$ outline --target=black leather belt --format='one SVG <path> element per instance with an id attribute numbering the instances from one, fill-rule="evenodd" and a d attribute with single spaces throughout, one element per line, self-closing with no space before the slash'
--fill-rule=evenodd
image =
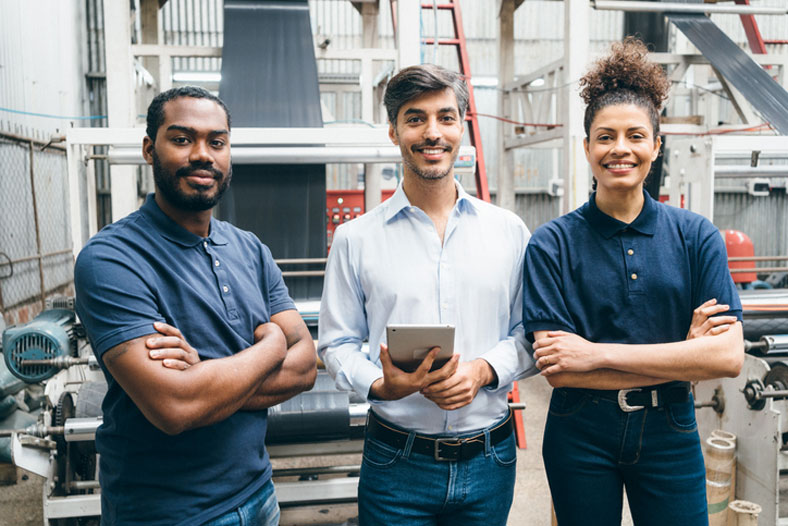
<path id="1" fill-rule="evenodd" d="M 445 438 L 437 437 L 433 438 L 417 435 L 414 440 L 410 451 L 431 456 L 437 461 L 450 461 L 467 460 L 484 451 L 485 447 L 485 436 L 483 432 L 474 436 L 462 438 L 449 437 Z M 379 419 L 371 410 L 368 417 L 366 431 L 367 435 L 397 449 L 405 449 L 409 433 L 395 428 Z M 511 410 L 506 419 L 497 426 L 489 431 L 490 446 L 494 445 L 509 437 L 513 431 Z"/>
<path id="2" fill-rule="evenodd" d="M 689 399 L 690 387 L 689 382 L 673 382 L 671 383 L 648 387 L 617 390 L 603 390 L 583 389 L 588 393 L 598 397 L 616 401 L 623 412 L 631 412 L 647 408 L 661 408 L 669 404 L 685 402 Z"/>

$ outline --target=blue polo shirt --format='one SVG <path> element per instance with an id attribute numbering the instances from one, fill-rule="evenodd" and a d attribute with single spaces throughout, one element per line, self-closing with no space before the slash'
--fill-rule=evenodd
<path id="1" fill-rule="evenodd" d="M 530 239 L 526 252 L 524 268 L 524 323 L 527 336 L 533 342 L 533 332 L 541 330 L 562 330 L 574 333 L 592 342 L 635 344 L 665 343 L 685 340 L 695 308 L 712 298 L 731 307 L 727 314 L 741 318 L 741 304 L 727 266 L 727 257 L 723 238 L 711 222 L 697 214 L 656 202 L 644 191 L 645 202 L 640 214 L 632 223 L 626 224 L 603 213 L 595 204 L 595 194 L 581 207 L 538 228 Z"/>
<path id="2" fill-rule="evenodd" d="M 272 314 L 295 308 L 269 250 L 253 234 L 211 218 L 210 235 L 204 239 L 185 230 L 162 212 L 151 194 L 139 210 L 100 231 L 81 251 L 75 266 L 76 308 L 107 379 L 109 389 L 103 404 L 103 422 L 96 434 L 96 446 L 100 456 L 100 480 L 102 492 L 102 524 L 186 525 L 206 522 L 238 506 L 270 479 L 271 467 L 264 444 L 267 411 L 240 411 L 221 422 L 170 437 L 152 425 L 104 367 L 102 354 L 120 343 L 156 332 L 151 323 L 160 320 L 179 328 L 203 360 L 230 356 L 252 345 L 254 327 L 269 321 Z"/>

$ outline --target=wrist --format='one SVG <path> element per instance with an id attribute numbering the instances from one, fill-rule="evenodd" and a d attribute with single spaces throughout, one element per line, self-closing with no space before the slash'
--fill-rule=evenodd
<path id="1" fill-rule="evenodd" d="M 368 395 L 368 398 L 372 400 L 385 400 L 384 393 L 385 384 L 384 386 L 384 380 L 382 377 L 377 379 L 371 384 Z"/>
<path id="2" fill-rule="evenodd" d="M 479 358 L 475 360 L 477 368 L 477 380 L 479 383 L 479 388 L 484 387 L 497 382 L 497 376 L 491 365 L 487 361 L 482 358 Z"/>
<path id="3" fill-rule="evenodd" d="M 591 351 L 591 356 L 595 357 L 593 369 L 613 369 L 612 365 L 613 359 L 611 355 L 612 351 L 609 345 L 591 343 L 592 348 Z"/>

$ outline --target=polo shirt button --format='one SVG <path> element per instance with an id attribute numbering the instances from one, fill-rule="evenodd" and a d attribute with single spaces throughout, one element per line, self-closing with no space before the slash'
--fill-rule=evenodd
<path id="1" fill-rule="evenodd" d="M 632 273 L 631 275 L 631 279 L 633 280 L 637 280 L 638 277 L 636 273 Z"/>
<path id="2" fill-rule="evenodd" d="M 229 292 L 229 287 L 227 286 L 223 286 L 222 289 L 225 293 Z"/>
<path id="3" fill-rule="evenodd" d="M 627 254 L 631 256 L 632 255 L 634 254 L 634 250 L 633 249 L 629 249 L 627 252 Z"/>
<path id="4" fill-rule="evenodd" d="M 205 246 L 203 247 L 207 249 L 208 245 L 207 241 L 204 241 L 203 245 Z"/>
<path id="5" fill-rule="evenodd" d="M 219 260 L 215 260 L 215 266 L 218 267 L 220 266 L 220 264 Z"/>

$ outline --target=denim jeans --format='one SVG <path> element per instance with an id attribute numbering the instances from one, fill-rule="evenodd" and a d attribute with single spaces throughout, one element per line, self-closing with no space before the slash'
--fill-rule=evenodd
<path id="1" fill-rule="evenodd" d="M 621 524 L 622 486 L 626 487 L 626 493 L 635 526 L 704 526 L 708 524 L 705 485 L 705 471 L 697 429 L 693 400 L 669 405 L 663 408 L 648 408 L 628 413 L 623 412 L 616 401 L 602 398 L 580 389 L 554 389 L 543 440 L 543 457 L 558 521 L 561 526 L 611 526 Z"/>
<path id="2" fill-rule="evenodd" d="M 278 526 L 280 516 L 280 512 L 273 484 L 271 480 L 269 480 L 243 504 L 237 508 L 205 524 L 204 526 Z"/>
<path id="3" fill-rule="evenodd" d="M 431 456 L 410 451 L 415 434 L 411 432 L 404 449 L 397 449 L 368 436 L 365 441 L 358 493 L 359 526 L 505 526 L 512 501 L 515 478 L 516 451 L 514 433 L 492 447 L 487 440 L 484 451 L 469 459 L 457 461 L 437 461 Z M 478 431 L 460 437 L 477 435 Z"/>

